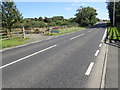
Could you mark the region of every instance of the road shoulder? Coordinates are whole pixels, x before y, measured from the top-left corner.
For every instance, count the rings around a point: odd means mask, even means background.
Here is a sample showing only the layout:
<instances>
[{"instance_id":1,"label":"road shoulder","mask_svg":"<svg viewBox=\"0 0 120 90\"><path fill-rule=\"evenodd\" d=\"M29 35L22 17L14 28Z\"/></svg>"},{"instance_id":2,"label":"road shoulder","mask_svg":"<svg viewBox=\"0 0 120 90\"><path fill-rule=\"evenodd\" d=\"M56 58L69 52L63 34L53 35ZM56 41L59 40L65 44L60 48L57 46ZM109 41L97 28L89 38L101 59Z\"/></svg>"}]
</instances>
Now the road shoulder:
<instances>
[{"instance_id":1,"label":"road shoulder","mask_svg":"<svg viewBox=\"0 0 120 90\"><path fill-rule=\"evenodd\" d=\"M118 88L118 49L120 49L116 46L109 45L108 54L107 64L106 71L105 84L105 88Z\"/></svg>"}]
</instances>

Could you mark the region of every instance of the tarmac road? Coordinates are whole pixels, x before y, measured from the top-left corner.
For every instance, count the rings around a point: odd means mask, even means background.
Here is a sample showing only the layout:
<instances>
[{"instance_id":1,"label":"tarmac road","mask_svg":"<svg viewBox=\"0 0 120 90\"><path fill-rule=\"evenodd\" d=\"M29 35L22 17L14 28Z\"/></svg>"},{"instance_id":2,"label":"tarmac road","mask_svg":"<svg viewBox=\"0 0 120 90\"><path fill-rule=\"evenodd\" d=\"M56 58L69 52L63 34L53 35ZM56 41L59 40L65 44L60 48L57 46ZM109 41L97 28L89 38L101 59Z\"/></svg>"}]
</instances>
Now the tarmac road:
<instances>
[{"instance_id":1,"label":"tarmac road","mask_svg":"<svg viewBox=\"0 0 120 90\"><path fill-rule=\"evenodd\" d=\"M96 59L98 55L99 57L100 47L102 46L101 41L106 28L106 24L104 23L100 23L96 25L94 25L94 27L68 34L59 36L57 37L42 41L24 46L16 48L6 50L1 52L2 54L2 65L0 69L2 69L2 84L3 88L85 88L88 82L95 64L96 64Z\"/></svg>"}]
</instances>

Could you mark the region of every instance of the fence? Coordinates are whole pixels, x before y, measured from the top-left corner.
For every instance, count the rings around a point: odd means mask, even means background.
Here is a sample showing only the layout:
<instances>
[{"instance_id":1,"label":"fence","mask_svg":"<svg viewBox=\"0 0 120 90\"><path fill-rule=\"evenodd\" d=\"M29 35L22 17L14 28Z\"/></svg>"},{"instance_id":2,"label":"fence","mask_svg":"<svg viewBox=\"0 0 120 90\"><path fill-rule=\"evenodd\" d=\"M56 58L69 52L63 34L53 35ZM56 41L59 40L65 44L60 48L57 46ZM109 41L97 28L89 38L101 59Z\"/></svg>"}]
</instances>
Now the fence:
<instances>
[{"instance_id":1,"label":"fence","mask_svg":"<svg viewBox=\"0 0 120 90\"><path fill-rule=\"evenodd\" d=\"M11 34L8 34L4 31L6 30L0 30L0 39L5 40L6 39L17 38L21 38L25 35L23 35L23 30L21 29L15 29L17 30L13 30L9 33Z\"/></svg>"},{"instance_id":2,"label":"fence","mask_svg":"<svg viewBox=\"0 0 120 90\"><path fill-rule=\"evenodd\" d=\"M42 28L30 28L26 29L22 28L16 28L11 30L10 34L8 34L3 30L0 29L0 39L4 40L14 38L25 38L25 34L44 34L51 33L51 32L53 28L54 27L46 27ZM58 29L63 30L65 29L72 28L71 26L58 26L57 25Z\"/></svg>"}]
</instances>

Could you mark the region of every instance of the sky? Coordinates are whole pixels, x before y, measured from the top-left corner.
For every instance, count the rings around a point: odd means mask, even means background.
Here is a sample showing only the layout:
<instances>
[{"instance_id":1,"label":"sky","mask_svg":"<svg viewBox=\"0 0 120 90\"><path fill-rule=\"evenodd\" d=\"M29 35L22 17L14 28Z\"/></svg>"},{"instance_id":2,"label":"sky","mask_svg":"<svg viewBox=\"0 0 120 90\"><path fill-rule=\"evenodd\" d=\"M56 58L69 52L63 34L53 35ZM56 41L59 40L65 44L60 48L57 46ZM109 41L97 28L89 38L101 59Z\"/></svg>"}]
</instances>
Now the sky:
<instances>
[{"instance_id":1,"label":"sky","mask_svg":"<svg viewBox=\"0 0 120 90\"><path fill-rule=\"evenodd\" d=\"M85 7L89 6L94 8L96 9L98 14L97 17L101 19L108 19L108 12L106 7L106 3L104 2L15 2L16 5L18 9L22 14L24 18L35 18L35 17L37 18L41 16L42 17L50 17L48 18L55 16L63 16L68 19L69 18L75 17L74 15L76 14L76 10L81 6Z\"/></svg>"}]
</instances>

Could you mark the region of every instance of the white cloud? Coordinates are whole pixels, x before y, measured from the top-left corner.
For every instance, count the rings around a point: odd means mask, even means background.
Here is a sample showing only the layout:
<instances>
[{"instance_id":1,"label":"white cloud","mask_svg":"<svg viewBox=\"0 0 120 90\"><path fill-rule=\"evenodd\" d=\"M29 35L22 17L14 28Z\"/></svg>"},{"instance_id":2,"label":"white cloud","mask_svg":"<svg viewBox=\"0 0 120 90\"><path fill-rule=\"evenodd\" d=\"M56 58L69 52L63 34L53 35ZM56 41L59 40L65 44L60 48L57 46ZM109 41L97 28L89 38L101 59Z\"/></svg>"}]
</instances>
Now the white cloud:
<instances>
[{"instance_id":1,"label":"white cloud","mask_svg":"<svg viewBox=\"0 0 120 90\"><path fill-rule=\"evenodd\" d=\"M69 11L73 8L66 7L68 8L65 8L63 9Z\"/></svg>"}]
</instances>

